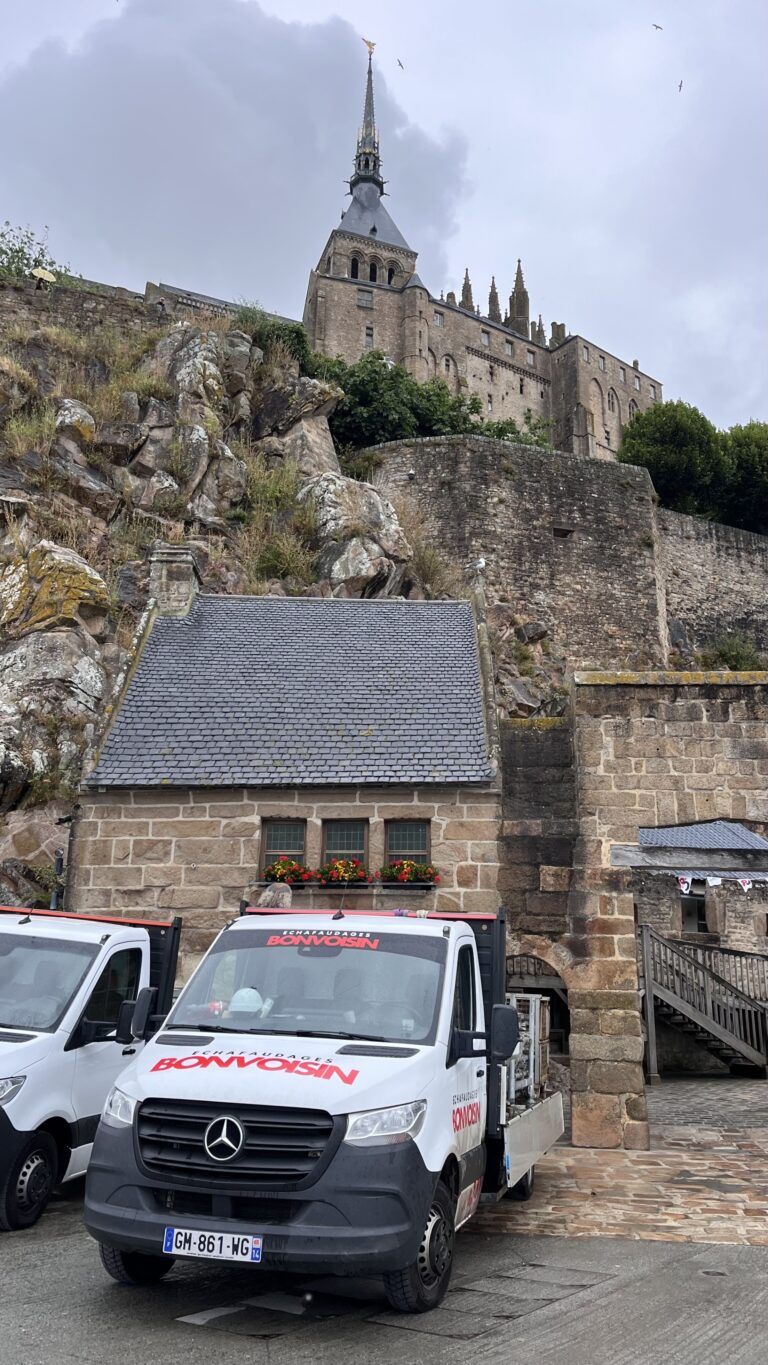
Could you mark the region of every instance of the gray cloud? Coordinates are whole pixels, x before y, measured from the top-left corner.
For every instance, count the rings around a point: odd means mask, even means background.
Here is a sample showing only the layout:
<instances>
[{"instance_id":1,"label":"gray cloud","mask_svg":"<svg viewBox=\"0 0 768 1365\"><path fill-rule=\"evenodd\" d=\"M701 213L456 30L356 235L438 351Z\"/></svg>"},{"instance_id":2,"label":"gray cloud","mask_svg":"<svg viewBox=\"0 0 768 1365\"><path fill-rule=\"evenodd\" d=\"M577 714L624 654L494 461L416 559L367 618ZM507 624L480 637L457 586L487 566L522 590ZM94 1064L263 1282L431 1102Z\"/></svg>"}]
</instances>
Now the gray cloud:
<instances>
[{"instance_id":1,"label":"gray cloud","mask_svg":"<svg viewBox=\"0 0 768 1365\"><path fill-rule=\"evenodd\" d=\"M4 218L49 226L53 251L84 275L136 287L157 278L226 297L255 298L270 308L300 317L308 273L343 208L364 96L365 51L353 27L339 19L298 26L265 14L258 5L225 0L128 0L120 17L93 25L71 51L61 39L44 42L8 71L0 87L0 126L11 130L0 165L0 194ZM400 227L419 247L432 274L445 272L445 241L455 229L465 149L458 134L436 139L410 123L379 78L376 115L387 129L385 173L397 182ZM30 40L22 31L18 51Z\"/></svg>"},{"instance_id":2,"label":"gray cloud","mask_svg":"<svg viewBox=\"0 0 768 1365\"><path fill-rule=\"evenodd\" d=\"M395 0L364 11L356 0L17 0L0 0L4 51L24 66L0 75L0 121L13 130L0 161L0 217L51 225L52 245L85 274L134 285L161 277L221 294L254 296L277 310L299 314L307 276L341 210L362 103L364 62L360 24L377 40L377 109L394 219L420 254L419 270L432 291L459 286L467 263L481 303L493 272L503 296L511 287L516 257L521 254L534 308L662 379L667 397L684 396L722 425L768 415L765 356L768 289L764 140L768 95L763 69L768 27L766 0L644 0L608 5L602 0L545 0L522 6L499 0L468 8L465 0ZM60 40L33 51L42 34Z\"/></svg>"}]
</instances>

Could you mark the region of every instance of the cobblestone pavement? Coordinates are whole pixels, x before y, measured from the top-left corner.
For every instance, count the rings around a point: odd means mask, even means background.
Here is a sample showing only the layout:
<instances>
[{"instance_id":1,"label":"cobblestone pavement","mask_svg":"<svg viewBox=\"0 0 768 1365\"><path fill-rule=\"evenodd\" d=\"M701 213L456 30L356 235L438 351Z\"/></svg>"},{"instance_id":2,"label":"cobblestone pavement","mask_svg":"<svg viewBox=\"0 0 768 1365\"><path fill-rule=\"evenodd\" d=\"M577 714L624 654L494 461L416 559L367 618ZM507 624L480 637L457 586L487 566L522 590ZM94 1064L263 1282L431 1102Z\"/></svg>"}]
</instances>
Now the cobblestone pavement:
<instances>
[{"instance_id":1,"label":"cobblestone pavement","mask_svg":"<svg viewBox=\"0 0 768 1365\"><path fill-rule=\"evenodd\" d=\"M768 1245L768 1081L719 1078L712 1080L668 1080L648 1091L652 1149L649 1153L579 1149L560 1144L536 1166L536 1189L529 1204L506 1204L502 1210L481 1213L477 1225L498 1228L500 1221L511 1232L583 1237L596 1236L684 1242Z\"/></svg>"}]
</instances>

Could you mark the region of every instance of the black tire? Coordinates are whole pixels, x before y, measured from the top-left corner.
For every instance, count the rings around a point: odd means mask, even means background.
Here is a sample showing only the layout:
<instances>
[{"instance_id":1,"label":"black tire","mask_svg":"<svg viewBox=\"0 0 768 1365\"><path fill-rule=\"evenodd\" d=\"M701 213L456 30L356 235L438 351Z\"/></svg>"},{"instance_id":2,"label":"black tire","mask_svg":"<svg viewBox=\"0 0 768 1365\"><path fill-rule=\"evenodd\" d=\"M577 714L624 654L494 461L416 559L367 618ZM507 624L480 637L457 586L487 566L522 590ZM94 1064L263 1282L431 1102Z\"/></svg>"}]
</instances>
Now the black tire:
<instances>
[{"instance_id":1,"label":"black tire","mask_svg":"<svg viewBox=\"0 0 768 1365\"><path fill-rule=\"evenodd\" d=\"M29 1228L37 1222L46 1208L58 1178L59 1168L59 1152L55 1141L49 1133L39 1132L32 1135L20 1150L12 1164L0 1189L0 1229L7 1231Z\"/></svg>"},{"instance_id":2,"label":"black tire","mask_svg":"<svg viewBox=\"0 0 768 1365\"><path fill-rule=\"evenodd\" d=\"M507 1192L507 1197L519 1202L523 1202L529 1200L534 1192L535 1182L535 1170L532 1166L529 1171Z\"/></svg>"},{"instance_id":3,"label":"black tire","mask_svg":"<svg viewBox=\"0 0 768 1365\"><path fill-rule=\"evenodd\" d=\"M438 1182L431 1204L419 1252L415 1262L401 1270L384 1274L384 1289L391 1307L400 1312L420 1313L432 1310L441 1303L448 1289L452 1271L455 1234L455 1203L450 1191L443 1182Z\"/></svg>"},{"instance_id":4,"label":"black tire","mask_svg":"<svg viewBox=\"0 0 768 1365\"><path fill-rule=\"evenodd\" d=\"M166 1276L174 1264L174 1258L121 1250L100 1243L99 1250L102 1264L109 1275L117 1282L125 1285L144 1286L155 1284Z\"/></svg>"}]
</instances>

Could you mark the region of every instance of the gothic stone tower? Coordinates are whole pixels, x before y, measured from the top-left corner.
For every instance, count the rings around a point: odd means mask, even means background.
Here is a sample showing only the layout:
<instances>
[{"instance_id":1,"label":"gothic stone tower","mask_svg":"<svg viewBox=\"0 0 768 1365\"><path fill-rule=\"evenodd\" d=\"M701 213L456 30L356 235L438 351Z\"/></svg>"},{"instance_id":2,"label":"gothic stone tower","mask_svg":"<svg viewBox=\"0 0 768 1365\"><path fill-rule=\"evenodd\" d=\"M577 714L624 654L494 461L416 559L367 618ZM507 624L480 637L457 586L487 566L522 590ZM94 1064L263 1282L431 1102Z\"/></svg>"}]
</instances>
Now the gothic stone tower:
<instances>
[{"instance_id":1,"label":"gothic stone tower","mask_svg":"<svg viewBox=\"0 0 768 1365\"><path fill-rule=\"evenodd\" d=\"M362 125L359 131L349 186L350 200L309 278L303 320L313 349L354 363L368 350L378 350L422 382L436 377L445 381L452 391L478 395L483 418L513 420L522 428L530 417L550 420L554 448L594 458L614 459L625 422L661 397L661 384L585 339L567 334L565 325L553 323L549 342L540 316L532 322L529 297L519 259L507 315L502 322L497 286L493 279L486 317L475 306L468 270L458 304L452 291L446 298L433 296L416 273L417 253L411 248L387 209L378 132L375 121L373 75L370 44Z\"/></svg>"}]
</instances>

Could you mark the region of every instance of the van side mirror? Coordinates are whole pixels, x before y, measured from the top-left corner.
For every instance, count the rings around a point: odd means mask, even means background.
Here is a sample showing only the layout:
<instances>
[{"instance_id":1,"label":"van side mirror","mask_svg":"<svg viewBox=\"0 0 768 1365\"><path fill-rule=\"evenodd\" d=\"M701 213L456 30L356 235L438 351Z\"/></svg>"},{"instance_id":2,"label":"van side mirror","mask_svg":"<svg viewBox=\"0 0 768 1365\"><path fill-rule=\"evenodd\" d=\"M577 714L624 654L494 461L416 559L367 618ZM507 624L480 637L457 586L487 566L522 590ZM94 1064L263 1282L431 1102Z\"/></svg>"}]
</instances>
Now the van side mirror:
<instances>
[{"instance_id":1,"label":"van side mirror","mask_svg":"<svg viewBox=\"0 0 768 1365\"><path fill-rule=\"evenodd\" d=\"M125 1000L120 1005L115 1033L116 1042L125 1046L130 1045L134 1040L132 1025L136 1004L135 1000Z\"/></svg>"},{"instance_id":2,"label":"van side mirror","mask_svg":"<svg viewBox=\"0 0 768 1365\"><path fill-rule=\"evenodd\" d=\"M139 993L134 1008L131 1027L133 1038L145 1040L154 1031L155 1023L153 1012L157 997L157 988L145 987Z\"/></svg>"},{"instance_id":3,"label":"van side mirror","mask_svg":"<svg viewBox=\"0 0 768 1365\"><path fill-rule=\"evenodd\" d=\"M454 1029L452 1033L449 1051L449 1065L460 1059L475 1057L479 1059L485 1058L487 1043L485 1034L468 1030Z\"/></svg>"},{"instance_id":4,"label":"van side mirror","mask_svg":"<svg viewBox=\"0 0 768 1365\"><path fill-rule=\"evenodd\" d=\"M519 1041L520 1035L518 1014L516 1008L510 1005L496 1004L492 1007L491 1032L491 1059L495 1062L504 1062L512 1056Z\"/></svg>"}]
</instances>

